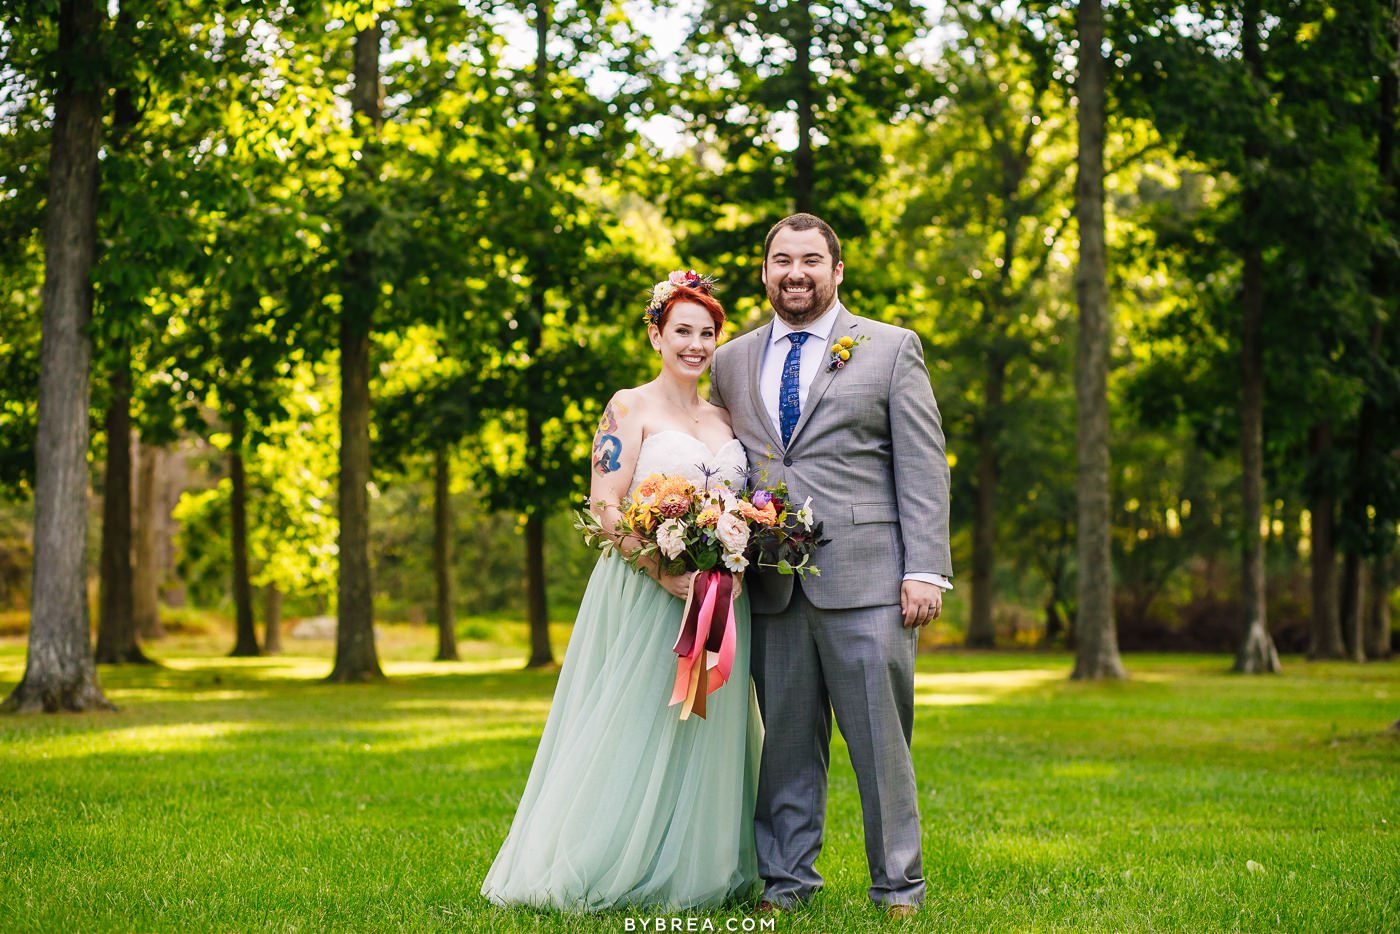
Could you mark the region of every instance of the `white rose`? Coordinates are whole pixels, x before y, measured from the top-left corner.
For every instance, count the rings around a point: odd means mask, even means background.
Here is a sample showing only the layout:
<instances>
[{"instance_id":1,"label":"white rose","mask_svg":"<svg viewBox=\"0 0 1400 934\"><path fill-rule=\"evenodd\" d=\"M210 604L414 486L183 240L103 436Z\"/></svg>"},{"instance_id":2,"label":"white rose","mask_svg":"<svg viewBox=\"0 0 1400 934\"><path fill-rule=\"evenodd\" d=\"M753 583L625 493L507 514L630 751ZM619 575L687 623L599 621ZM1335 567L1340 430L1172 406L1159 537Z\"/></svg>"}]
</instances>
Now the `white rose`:
<instances>
[{"instance_id":1,"label":"white rose","mask_svg":"<svg viewBox=\"0 0 1400 934\"><path fill-rule=\"evenodd\" d=\"M806 530L810 531L812 523L813 517L811 509L812 498L810 495L797 513L797 520Z\"/></svg>"},{"instance_id":2,"label":"white rose","mask_svg":"<svg viewBox=\"0 0 1400 934\"><path fill-rule=\"evenodd\" d=\"M729 552L740 553L746 548L749 538L749 530L745 521L735 514L727 512L719 517L716 526L716 536Z\"/></svg>"},{"instance_id":3,"label":"white rose","mask_svg":"<svg viewBox=\"0 0 1400 934\"><path fill-rule=\"evenodd\" d=\"M656 539L661 551L668 559L673 560L684 551L685 547L684 537L685 527L681 520L671 519L661 524L656 533Z\"/></svg>"}]
</instances>

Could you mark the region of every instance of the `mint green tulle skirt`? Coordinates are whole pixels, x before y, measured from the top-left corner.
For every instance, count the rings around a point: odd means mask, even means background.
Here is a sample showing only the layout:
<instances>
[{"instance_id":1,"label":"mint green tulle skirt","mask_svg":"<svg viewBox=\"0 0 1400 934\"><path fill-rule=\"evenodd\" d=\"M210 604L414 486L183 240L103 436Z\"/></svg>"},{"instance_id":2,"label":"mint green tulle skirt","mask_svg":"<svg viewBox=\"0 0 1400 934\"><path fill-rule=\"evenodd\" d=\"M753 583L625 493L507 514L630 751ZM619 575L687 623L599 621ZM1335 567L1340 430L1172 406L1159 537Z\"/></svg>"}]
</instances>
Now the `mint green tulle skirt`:
<instances>
[{"instance_id":1,"label":"mint green tulle skirt","mask_svg":"<svg viewBox=\"0 0 1400 934\"><path fill-rule=\"evenodd\" d=\"M750 678L750 611L746 593L736 603L737 646L729 682L708 697L707 719L678 720L679 707L668 706L677 669L673 651L683 603L615 557L602 557L595 566L577 616L539 747L509 833L484 881L481 893L496 905L525 905L573 912L625 908L703 909L758 894L753 818L762 730Z\"/></svg>"}]
</instances>

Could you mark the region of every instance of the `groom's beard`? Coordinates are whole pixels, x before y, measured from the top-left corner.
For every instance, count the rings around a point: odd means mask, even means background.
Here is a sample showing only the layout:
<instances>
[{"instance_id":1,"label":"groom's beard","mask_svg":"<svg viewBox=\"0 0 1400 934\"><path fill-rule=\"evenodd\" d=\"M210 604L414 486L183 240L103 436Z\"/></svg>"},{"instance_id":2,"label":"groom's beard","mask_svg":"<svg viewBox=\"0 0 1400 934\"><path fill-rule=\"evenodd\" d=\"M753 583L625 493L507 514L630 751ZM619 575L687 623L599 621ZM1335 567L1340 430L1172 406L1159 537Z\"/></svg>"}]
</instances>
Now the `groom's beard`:
<instances>
[{"instance_id":1,"label":"groom's beard","mask_svg":"<svg viewBox=\"0 0 1400 934\"><path fill-rule=\"evenodd\" d=\"M790 277L767 284L766 289L770 304L785 323L793 327L802 327L814 321L831 308L836 292L836 284L830 281L823 283L806 276ZM782 289L785 283L813 286L810 291L796 296L784 293Z\"/></svg>"}]
</instances>

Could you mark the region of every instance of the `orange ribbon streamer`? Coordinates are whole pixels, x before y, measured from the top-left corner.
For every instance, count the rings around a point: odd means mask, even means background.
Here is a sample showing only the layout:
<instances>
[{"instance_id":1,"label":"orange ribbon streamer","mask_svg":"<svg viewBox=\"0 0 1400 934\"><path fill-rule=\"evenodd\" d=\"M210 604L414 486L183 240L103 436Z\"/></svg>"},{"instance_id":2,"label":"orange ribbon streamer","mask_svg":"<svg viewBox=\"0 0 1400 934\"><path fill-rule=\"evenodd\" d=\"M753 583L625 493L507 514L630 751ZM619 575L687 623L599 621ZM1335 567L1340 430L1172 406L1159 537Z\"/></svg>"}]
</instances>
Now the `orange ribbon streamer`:
<instances>
[{"instance_id":1,"label":"orange ribbon streamer","mask_svg":"<svg viewBox=\"0 0 1400 934\"><path fill-rule=\"evenodd\" d=\"M728 571L697 571L685 605L680 631L673 650L678 655L677 672L669 705L682 704L680 719L685 721L692 714L705 719L707 696L726 684L732 670L736 640L733 577Z\"/></svg>"}]
</instances>

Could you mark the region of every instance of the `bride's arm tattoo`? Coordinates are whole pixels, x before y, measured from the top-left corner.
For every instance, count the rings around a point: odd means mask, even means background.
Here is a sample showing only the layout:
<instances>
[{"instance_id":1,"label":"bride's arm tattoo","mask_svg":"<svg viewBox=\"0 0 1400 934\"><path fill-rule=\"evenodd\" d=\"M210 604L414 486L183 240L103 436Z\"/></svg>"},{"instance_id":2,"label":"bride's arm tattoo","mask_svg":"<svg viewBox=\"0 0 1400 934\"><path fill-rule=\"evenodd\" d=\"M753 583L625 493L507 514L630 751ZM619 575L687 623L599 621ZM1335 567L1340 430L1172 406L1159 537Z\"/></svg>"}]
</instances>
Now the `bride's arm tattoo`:
<instances>
[{"instance_id":1,"label":"bride's arm tattoo","mask_svg":"<svg viewBox=\"0 0 1400 934\"><path fill-rule=\"evenodd\" d=\"M619 426L619 417L626 414L626 407L612 400L608 405L603 415L593 443L592 456L594 471L601 476L605 476L619 469L621 465L622 447Z\"/></svg>"}]
</instances>

